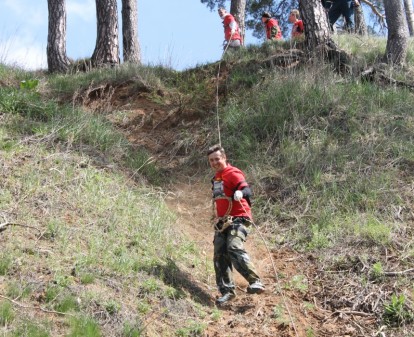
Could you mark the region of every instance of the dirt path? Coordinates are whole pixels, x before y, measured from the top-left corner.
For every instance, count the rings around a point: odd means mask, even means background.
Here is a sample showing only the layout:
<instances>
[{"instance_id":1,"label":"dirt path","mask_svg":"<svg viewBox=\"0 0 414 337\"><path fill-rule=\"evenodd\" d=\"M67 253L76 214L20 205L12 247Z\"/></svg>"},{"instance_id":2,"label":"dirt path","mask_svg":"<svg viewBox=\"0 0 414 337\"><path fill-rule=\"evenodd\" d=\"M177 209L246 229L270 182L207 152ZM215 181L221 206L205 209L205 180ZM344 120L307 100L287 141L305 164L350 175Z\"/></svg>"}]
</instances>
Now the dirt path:
<instances>
[{"instance_id":1,"label":"dirt path","mask_svg":"<svg viewBox=\"0 0 414 337\"><path fill-rule=\"evenodd\" d=\"M197 123L191 113L186 113L171 106L159 105L139 93L134 92L127 86L116 89L111 103L114 111L123 111L122 123L115 116L108 115L108 119L123 130L130 141L136 145L143 146L166 168L171 169L171 186L164 186L167 193L166 202L177 216L176 229L190 238L204 255L207 272L191 272L191 278L201 290L210 309L210 317L205 317L208 322L204 337L220 337L287 336L291 337L326 336L363 336L358 328L358 324L349 324L349 320L345 316L322 309L321 300L316 298L323 286L318 283L314 260L292 250L272 248L271 256L259 233L260 229L254 228L246 241L246 247L266 287L266 291L260 295L250 295L246 293L247 283L236 271L234 275L237 288L237 297L227 306L219 309L219 316L213 302L218 293L215 286L214 272L212 266L213 250L212 208L210 196L210 183L208 175L200 174L189 176L178 168L181 164L176 139L181 127L185 127L185 132L193 135L192 146L203 139L203 135L197 135ZM272 237L263 233L271 246Z\"/></svg>"},{"instance_id":2,"label":"dirt path","mask_svg":"<svg viewBox=\"0 0 414 337\"><path fill-rule=\"evenodd\" d=\"M204 336L307 336L312 330L319 329L319 325L311 311L315 305L305 300L308 280L306 276L307 267L301 256L292 251L284 251L274 252L271 258L259 234L257 229L253 229L246 243L246 247L266 287L265 293L260 295L248 295L245 290L248 284L237 272L234 273L237 290L237 298L228 305L223 308L221 317L215 321L210 321ZM212 239L214 235L210 220L212 213L210 194L210 186L207 178L200 177L179 179L181 183L175 184L167 200L169 207L178 215L177 228L192 239L201 251L205 252L206 258L212 265L213 249ZM207 281L204 287L212 293L212 303L218 293L215 289L214 274ZM277 282L272 262L272 258L278 273L278 280ZM297 275L303 275L302 279Z\"/></svg>"}]
</instances>

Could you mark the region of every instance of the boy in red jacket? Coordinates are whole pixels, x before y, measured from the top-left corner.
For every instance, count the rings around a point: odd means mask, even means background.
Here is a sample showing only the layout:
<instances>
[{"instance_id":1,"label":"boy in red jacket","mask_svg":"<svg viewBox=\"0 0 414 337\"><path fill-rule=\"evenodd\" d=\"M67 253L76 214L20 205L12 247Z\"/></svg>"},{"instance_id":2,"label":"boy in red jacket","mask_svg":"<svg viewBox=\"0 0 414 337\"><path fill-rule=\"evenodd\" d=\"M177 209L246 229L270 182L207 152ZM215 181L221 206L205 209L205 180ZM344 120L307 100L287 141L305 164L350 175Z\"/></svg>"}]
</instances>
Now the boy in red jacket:
<instances>
[{"instance_id":1,"label":"boy in red jacket","mask_svg":"<svg viewBox=\"0 0 414 337\"><path fill-rule=\"evenodd\" d=\"M248 227L252 222L252 217L250 203L251 191L242 171L228 163L226 157L224 150L219 144L208 148L207 154L209 163L215 174L212 180L212 194L218 221L215 225L214 246L214 266L216 277L216 283L221 295L216 301L216 305L222 305L234 299L236 295L232 273L233 267L250 283L246 291L251 294L259 294L264 292L264 287L250 258L244 247L249 231Z\"/></svg>"},{"instance_id":2,"label":"boy in red jacket","mask_svg":"<svg viewBox=\"0 0 414 337\"><path fill-rule=\"evenodd\" d=\"M264 12L262 15L262 22L264 23L266 31L266 36L268 40L282 40L282 33L277 20L271 17L271 16L268 12Z\"/></svg>"},{"instance_id":3,"label":"boy in red jacket","mask_svg":"<svg viewBox=\"0 0 414 337\"><path fill-rule=\"evenodd\" d=\"M304 36L304 28L303 21L299 19L300 17L299 10L295 9L292 9L290 13L289 18L289 22L293 24L291 34L291 38L294 39L302 39Z\"/></svg>"},{"instance_id":4,"label":"boy in red jacket","mask_svg":"<svg viewBox=\"0 0 414 337\"><path fill-rule=\"evenodd\" d=\"M238 48L242 45L242 41L240 33L239 27L233 15L230 14L222 7L218 9L218 15L222 18L223 22L225 39L224 44L224 49L228 47L234 48Z\"/></svg>"}]
</instances>

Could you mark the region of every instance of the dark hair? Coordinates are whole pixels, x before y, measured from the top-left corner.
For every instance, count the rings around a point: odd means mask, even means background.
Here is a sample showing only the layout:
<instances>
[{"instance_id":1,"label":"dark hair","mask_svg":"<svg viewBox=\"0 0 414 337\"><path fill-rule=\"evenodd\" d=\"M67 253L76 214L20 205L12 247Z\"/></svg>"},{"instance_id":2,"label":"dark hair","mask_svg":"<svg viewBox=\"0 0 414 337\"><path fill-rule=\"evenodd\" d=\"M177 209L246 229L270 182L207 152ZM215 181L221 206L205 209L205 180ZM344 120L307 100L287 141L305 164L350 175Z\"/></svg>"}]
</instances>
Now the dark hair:
<instances>
[{"instance_id":1,"label":"dark hair","mask_svg":"<svg viewBox=\"0 0 414 337\"><path fill-rule=\"evenodd\" d=\"M213 153L219 151L220 151L222 155L225 155L225 151L221 145L220 144L216 144L208 148L207 152L207 156L208 156Z\"/></svg>"},{"instance_id":2,"label":"dark hair","mask_svg":"<svg viewBox=\"0 0 414 337\"><path fill-rule=\"evenodd\" d=\"M263 12L262 15L262 17L268 18L272 18L271 17L270 13L267 12Z\"/></svg>"}]
</instances>

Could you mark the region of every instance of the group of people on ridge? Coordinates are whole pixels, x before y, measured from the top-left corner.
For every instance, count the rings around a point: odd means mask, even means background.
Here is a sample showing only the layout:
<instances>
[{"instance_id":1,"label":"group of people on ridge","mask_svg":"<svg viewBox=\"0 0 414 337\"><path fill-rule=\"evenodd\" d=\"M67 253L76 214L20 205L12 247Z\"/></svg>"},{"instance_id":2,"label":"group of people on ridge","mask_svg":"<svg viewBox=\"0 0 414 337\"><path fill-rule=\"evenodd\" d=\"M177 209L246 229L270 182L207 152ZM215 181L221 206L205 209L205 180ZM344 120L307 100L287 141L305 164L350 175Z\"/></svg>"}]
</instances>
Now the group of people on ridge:
<instances>
[{"instance_id":1,"label":"group of people on ridge","mask_svg":"<svg viewBox=\"0 0 414 337\"><path fill-rule=\"evenodd\" d=\"M352 17L354 13L354 8L360 5L359 0L321 0L322 5L325 9L331 29L333 30L334 25L341 15L344 16L345 26L348 31L352 31L354 25L353 22ZM224 47L238 48L243 45L242 40L242 36L240 32L239 26L234 16L221 7L217 10L219 15L223 20L224 32L225 36ZM283 40L282 32L277 19L273 18L268 12L263 12L261 18L265 28L267 40ZM304 26L303 22L300 18L299 10L295 9L291 9L289 16L288 21L293 24L291 34L291 39L299 41L304 38Z\"/></svg>"},{"instance_id":2,"label":"group of people on ridge","mask_svg":"<svg viewBox=\"0 0 414 337\"><path fill-rule=\"evenodd\" d=\"M229 13L223 8L218 8L218 15L222 18L223 22L225 39L224 44L224 48L239 48L243 44L239 26L233 15ZM273 18L268 12L263 12L261 18L266 31L266 40L283 40L282 32L277 19ZM304 27L303 22L300 18L299 11L295 9L290 12L289 18L289 22L293 24L291 35L292 39L298 39L304 36Z\"/></svg>"}]
</instances>

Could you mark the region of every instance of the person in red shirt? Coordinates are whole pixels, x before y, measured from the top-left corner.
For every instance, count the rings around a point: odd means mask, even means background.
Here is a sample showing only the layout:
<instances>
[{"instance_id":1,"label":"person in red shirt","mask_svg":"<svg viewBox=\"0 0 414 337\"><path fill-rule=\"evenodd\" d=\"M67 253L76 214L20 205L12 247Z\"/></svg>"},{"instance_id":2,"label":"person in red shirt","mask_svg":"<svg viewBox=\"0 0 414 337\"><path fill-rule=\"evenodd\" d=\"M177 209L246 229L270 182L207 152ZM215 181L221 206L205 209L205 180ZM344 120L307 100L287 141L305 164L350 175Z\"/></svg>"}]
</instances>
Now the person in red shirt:
<instances>
[{"instance_id":1,"label":"person in red shirt","mask_svg":"<svg viewBox=\"0 0 414 337\"><path fill-rule=\"evenodd\" d=\"M233 15L229 13L222 7L218 9L219 16L223 19L224 33L225 37L224 44L224 50L228 47L234 48L238 48L242 45L242 41L240 33L239 26L236 21Z\"/></svg>"},{"instance_id":2,"label":"person in red shirt","mask_svg":"<svg viewBox=\"0 0 414 337\"><path fill-rule=\"evenodd\" d=\"M282 40L282 33L277 20L271 17L271 16L268 12L264 12L263 14L262 12L262 22L264 23L266 31L266 36L268 40Z\"/></svg>"},{"instance_id":3,"label":"person in red shirt","mask_svg":"<svg viewBox=\"0 0 414 337\"><path fill-rule=\"evenodd\" d=\"M248 228L252 221L252 217L250 203L250 198L252 194L243 172L239 169L227 163L227 161L224 149L219 145L214 145L208 149L207 154L209 163L211 167L215 172L212 182L213 201L214 201L216 214L218 221L215 225L214 246L214 256L213 258L216 277L216 283L221 295L216 301L216 305L221 305L233 299L236 295L232 272L233 266L249 283L247 292L253 294L259 294L264 291L264 287L244 247L245 242L249 231Z\"/></svg>"},{"instance_id":4,"label":"person in red shirt","mask_svg":"<svg viewBox=\"0 0 414 337\"><path fill-rule=\"evenodd\" d=\"M303 39L304 35L304 28L303 21L299 19L300 17L299 10L295 9L292 9L290 13L289 18L289 22L293 24L291 34L291 38L294 39Z\"/></svg>"}]
</instances>

